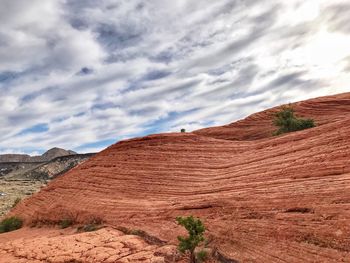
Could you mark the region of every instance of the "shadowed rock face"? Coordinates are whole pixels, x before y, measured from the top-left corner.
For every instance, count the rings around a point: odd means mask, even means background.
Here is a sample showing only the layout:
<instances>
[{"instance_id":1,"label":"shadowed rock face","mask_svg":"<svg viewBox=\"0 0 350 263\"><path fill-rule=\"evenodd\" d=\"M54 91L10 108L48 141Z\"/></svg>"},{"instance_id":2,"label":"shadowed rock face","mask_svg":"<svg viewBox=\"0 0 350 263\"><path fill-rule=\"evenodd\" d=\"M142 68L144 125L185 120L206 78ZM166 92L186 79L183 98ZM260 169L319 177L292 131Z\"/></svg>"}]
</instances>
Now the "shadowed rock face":
<instances>
[{"instance_id":1,"label":"shadowed rock face","mask_svg":"<svg viewBox=\"0 0 350 263\"><path fill-rule=\"evenodd\" d=\"M275 109L253 115L242 121L222 127L211 128L189 133L160 134L119 142L96 155L86 162L53 181L37 194L19 204L11 213L24 218L27 223L43 220L56 221L69 214L82 223L92 215L100 217L111 225L143 230L171 244L177 243L176 236L183 233L174 220L177 215L193 215L201 217L207 227L210 247L216 247L222 256L244 262L345 262L349 259L350 247L350 93L296 103L296 112L299 116L315 118L318 127L272 138L271 114ZM7 254L14 255L10 250Z\"/></svg>"}]
</instances>

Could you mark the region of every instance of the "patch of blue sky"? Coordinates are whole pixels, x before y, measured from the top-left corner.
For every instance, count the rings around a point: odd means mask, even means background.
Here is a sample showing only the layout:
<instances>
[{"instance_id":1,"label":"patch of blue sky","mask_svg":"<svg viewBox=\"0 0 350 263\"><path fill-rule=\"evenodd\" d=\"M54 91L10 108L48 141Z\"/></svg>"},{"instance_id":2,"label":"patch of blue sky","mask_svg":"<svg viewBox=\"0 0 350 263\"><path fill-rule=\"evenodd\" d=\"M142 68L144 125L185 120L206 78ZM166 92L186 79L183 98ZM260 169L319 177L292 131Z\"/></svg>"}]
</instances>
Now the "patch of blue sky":
<instances>
[{"instance_id":1,"label":"patch of blue sky","mask_svg":"<svg viewBox=\"0 0 350 263\"><path fill-rule=\"evenodd\" d=\"M143 76L141 80L143 80L150 81L159 79L164 78L170 75L171 73L170 71L158 70L153 70L155 71L151 71L147 73L147 74Z\"/></svg>"},{"instance_id":2,"label":"patch of blue sky","mask_svg":"<svg viewBox=\"0 0 350 263\"><path fill-rule=\"evenodd\" d=\"M161 118L150 123L146 126L145 125L144 130L142 133L138 134L138 136L143 136L141 135L149 134L160 133L165 131L169 131L172 125L172 121L187 115L188 114L194 113L196 111L200 109L196 108L187 111L177 112L170 112L166 117L162 118ZM176 130L172 131L175 132L179 132ZM208 122L209 126L210 122Z\"/></svg>"},{"instance_id":3,"label":"patch of blue sky","mask_svg":"<svg viewBox=\"0 0 350 263\"><path fill-rule=\"evenodd\" d=\"M41 133L49 131L49 127L47 123L41 123L25 129L18 133L17 135L23 135L33 133Z\"/></svg>"},{"instance_id":4,"label":"patch of blue sky","mask_svg":"<svg viewBox=\"0 0 350 263\"><path fill-rule=\"evenodd\" d=\"M115 139L106 139L108 140L103 140L94 142L81 145L75 148L74 147L74 151L80 152L84 152L86 150L84 149L99 148L103 149L105 148L115 143L116 143L117 140Z\"/></svg>"},{"instance_id":5,"label":"patch of blue sky","mask_svg":"<svg viewBox=\"0 0 350 263\"><path fill-rule=\"evenodd\" d=\"M5 72L0 72L0 84L3 83L8 83L12 81L18 77L19 73L11 71L3 71Z\"/></svg>"}]
</instances>

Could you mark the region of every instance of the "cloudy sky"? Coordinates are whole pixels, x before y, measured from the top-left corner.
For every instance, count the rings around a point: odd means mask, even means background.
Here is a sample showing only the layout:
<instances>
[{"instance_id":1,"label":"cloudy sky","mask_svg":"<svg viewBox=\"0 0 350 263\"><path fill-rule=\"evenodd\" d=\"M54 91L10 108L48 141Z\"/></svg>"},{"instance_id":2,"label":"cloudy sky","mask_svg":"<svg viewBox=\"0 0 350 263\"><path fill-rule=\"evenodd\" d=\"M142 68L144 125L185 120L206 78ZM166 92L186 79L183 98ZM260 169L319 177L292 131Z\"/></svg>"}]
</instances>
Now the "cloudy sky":
<instances>
[{"instance_id":1,"label":"cloudy sky","mask_svg":"<svg viewBox=\"0 0 350 263\"><path fill-rule=\"evenodd\" d=\"M349 91L350 73L350 1L306 0L220 0L216 1L200 0L83 0L0 0L0 153L41 153L47 149L55 146L82 152L97 151L121 139L158 132L179 131L182 127L191 130L209 126L225 124L244 117L254 112L280 104L319 96Z\"/></svg>"}]
</instances>

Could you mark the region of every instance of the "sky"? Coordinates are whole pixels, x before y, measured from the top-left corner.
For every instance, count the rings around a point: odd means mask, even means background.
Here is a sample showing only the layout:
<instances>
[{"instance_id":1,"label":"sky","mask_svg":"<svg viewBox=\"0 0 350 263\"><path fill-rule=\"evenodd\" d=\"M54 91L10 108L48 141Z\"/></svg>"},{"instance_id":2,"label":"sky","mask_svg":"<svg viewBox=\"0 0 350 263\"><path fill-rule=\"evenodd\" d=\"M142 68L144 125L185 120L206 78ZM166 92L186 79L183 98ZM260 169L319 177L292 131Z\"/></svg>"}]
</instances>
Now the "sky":
<instances>
[{"instance_id":1,"label":"sky","mask_svg":"<svg viewBox=\"0 0 350 263\"><path fill-rule=\"evenodd\" d=\"M52 147L59 147L80 152L95 152L123 139L155 133L177 131L183 128L190 131L204 127L227 124L258 111L285 103L326 95L349 91L350 75L350 2L333 0L279 0L220 0L216 1L200 0L99 0L0 0L0 153L16 153L39 154Z\"/></svg>"}]
</instances>

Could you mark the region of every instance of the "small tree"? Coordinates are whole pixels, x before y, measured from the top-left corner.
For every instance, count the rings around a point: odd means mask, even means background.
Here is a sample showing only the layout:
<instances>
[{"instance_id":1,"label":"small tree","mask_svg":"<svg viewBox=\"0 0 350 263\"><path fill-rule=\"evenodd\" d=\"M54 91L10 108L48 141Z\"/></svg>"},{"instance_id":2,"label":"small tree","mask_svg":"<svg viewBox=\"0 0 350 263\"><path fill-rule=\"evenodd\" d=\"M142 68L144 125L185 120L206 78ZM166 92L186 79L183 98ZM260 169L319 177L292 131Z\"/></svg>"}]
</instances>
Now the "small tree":
<instances>
[{"instance_id":1,"label":"small tree","mask_svg":"<svg viewBox=\"0 0 350 263\"><path fill-rule=\"evenodd\" d=\"M181 130L181 133L185 133L186 131L183 127Z\"/></svg>"},{"instance_id":2,"label":"small tree","mask_svg":"<svg viewBox=\"0 0 350 263\"><path fill-rule=\"evenodd\" d=\"M285 133L301 130L309 128L315 127L315 124L313 119L307 119L297 118L294 113L294 109L289 105L284 107L280 111L275 114L275 118L273 122L275 126L279 127L279 129L273 133L275 134L273 135L279 135Z\"/></svg>"},{"instance_id":3,"label":"small tree","mask_svg":"<svg viewBox=\"0 0 350 263\"><path fill-rule=\"evenodd\" d=\"M190 217L177 217L176 220L178 224L184 227L185 227L188 232L189 236L186 237L178 236L179 244L178 248L181 253L186 253L184 252L189 251L190 255L190 263L196 263L196 257L194 252L196 248L199 244L205 240L203 235L205 231L205 228L203 224L200 219L196 219L192 216L188 216Z\"/></svg>"}]
</instances>

